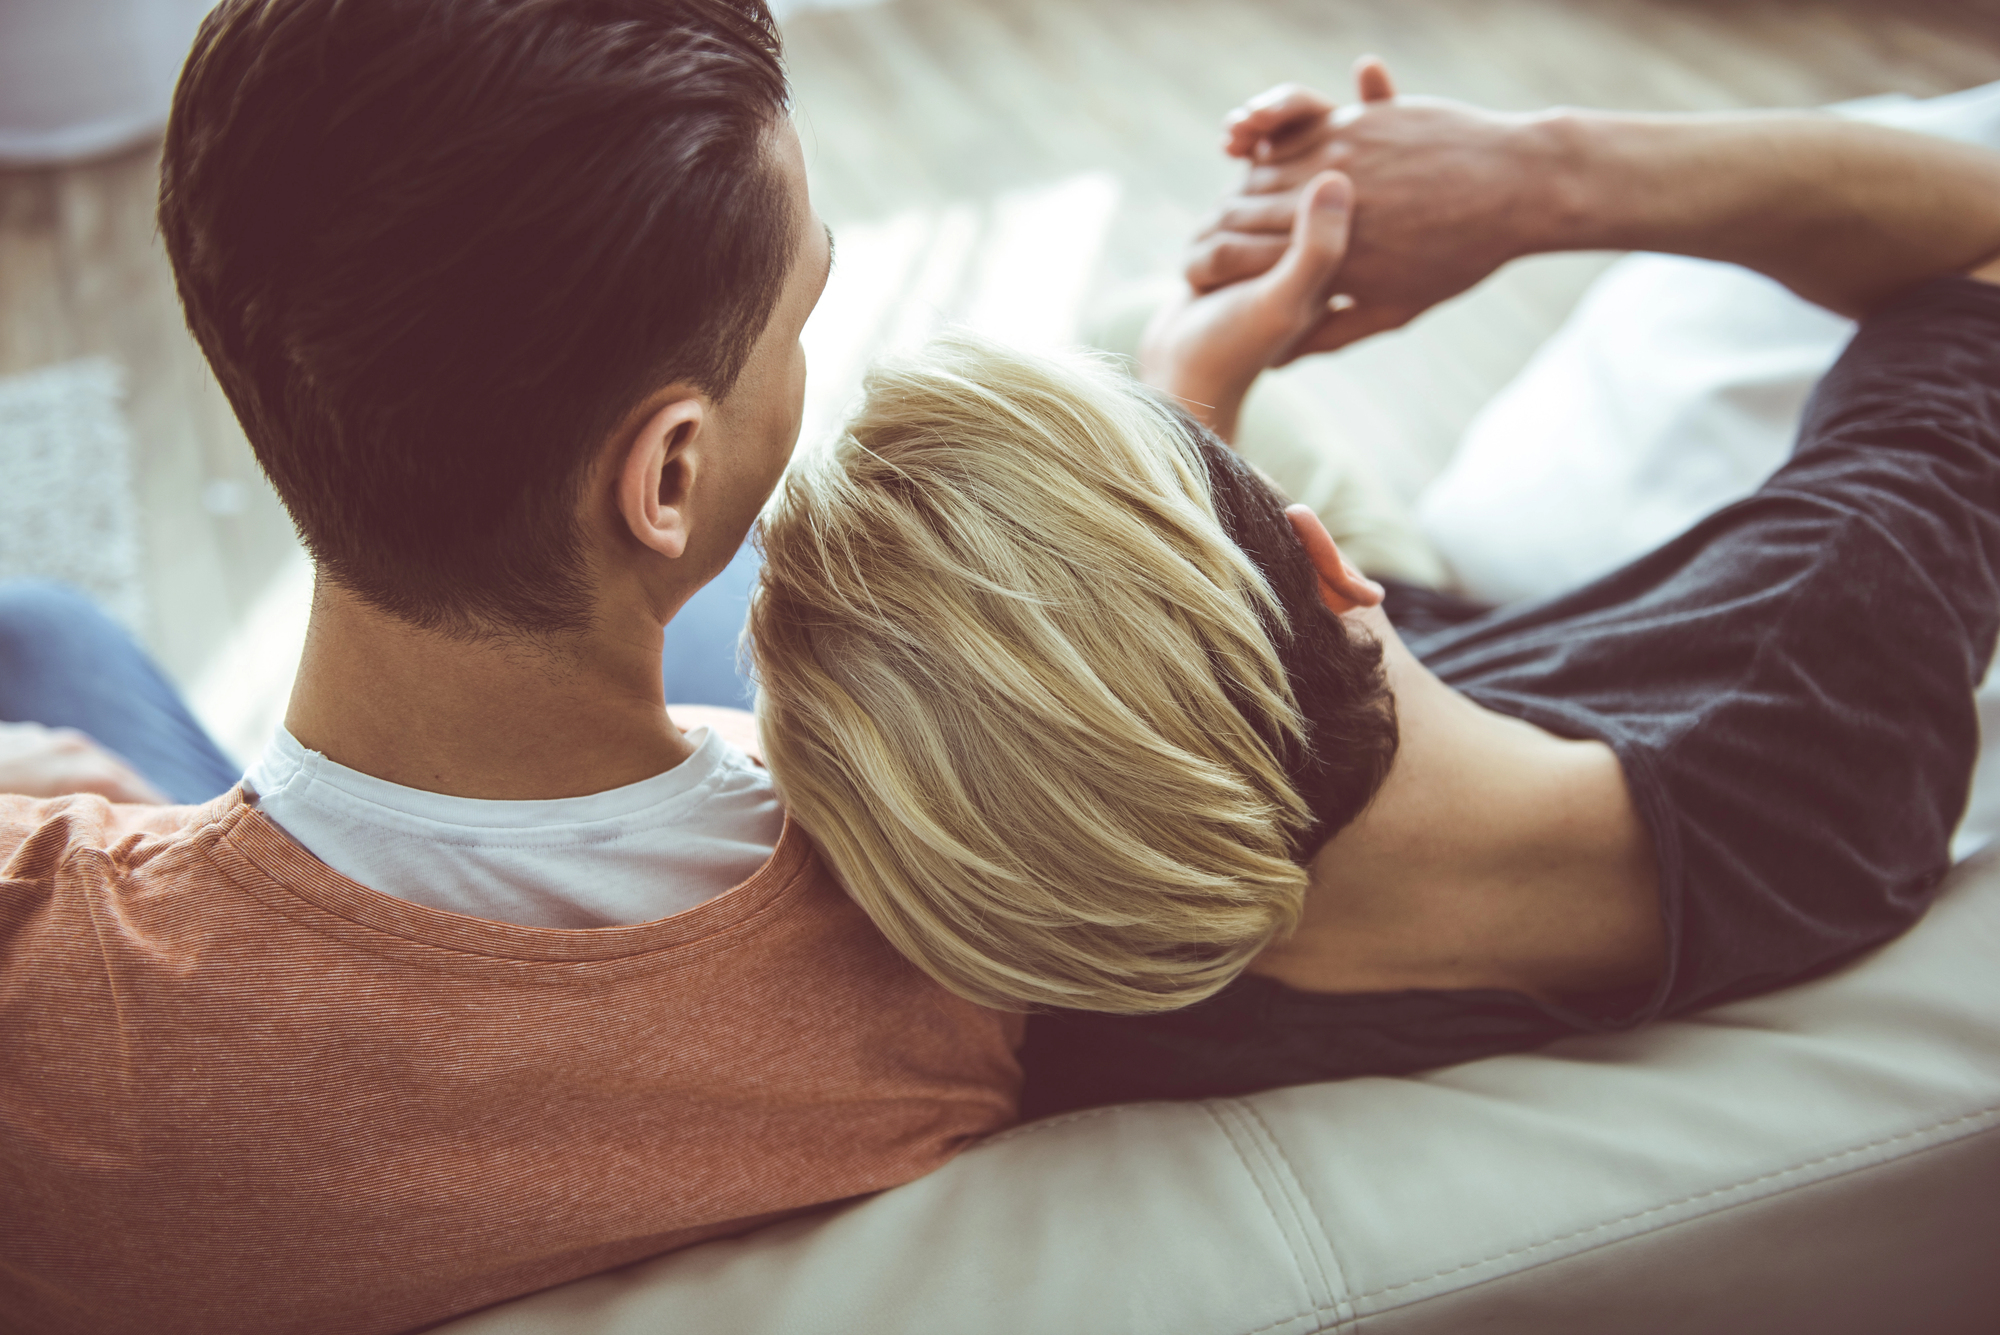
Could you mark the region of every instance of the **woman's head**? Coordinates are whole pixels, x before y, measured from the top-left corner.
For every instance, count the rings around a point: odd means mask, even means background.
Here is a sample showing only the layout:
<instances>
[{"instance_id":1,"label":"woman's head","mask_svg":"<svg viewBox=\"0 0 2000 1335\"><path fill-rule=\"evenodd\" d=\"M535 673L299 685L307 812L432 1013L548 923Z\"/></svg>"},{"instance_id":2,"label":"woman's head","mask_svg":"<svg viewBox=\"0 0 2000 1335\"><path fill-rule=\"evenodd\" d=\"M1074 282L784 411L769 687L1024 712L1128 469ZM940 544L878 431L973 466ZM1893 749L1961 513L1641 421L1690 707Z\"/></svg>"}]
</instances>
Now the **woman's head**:
<instances>
[{"instance_id":1,"label":"woman's head","mask_svg":"<svg viewBox=\"0 0 2000 1335\"><path fill-rule=\"evenodd\" d=\"M1368 802L1392 759L1397 734L1376 643L1347 629L1317 601L1317 578L1269 489L1190 419L1110 369L1082 359L1032 356L957 334L869 377L866 404L834 448L799 462L764 519L765 572L752 614L765 754L784 797L857 902L904 953L953 991L985 1004L1144 1012L1185 1006L1221 988L1300 914L1308 855Z\"/></svg>"}]
</instances>

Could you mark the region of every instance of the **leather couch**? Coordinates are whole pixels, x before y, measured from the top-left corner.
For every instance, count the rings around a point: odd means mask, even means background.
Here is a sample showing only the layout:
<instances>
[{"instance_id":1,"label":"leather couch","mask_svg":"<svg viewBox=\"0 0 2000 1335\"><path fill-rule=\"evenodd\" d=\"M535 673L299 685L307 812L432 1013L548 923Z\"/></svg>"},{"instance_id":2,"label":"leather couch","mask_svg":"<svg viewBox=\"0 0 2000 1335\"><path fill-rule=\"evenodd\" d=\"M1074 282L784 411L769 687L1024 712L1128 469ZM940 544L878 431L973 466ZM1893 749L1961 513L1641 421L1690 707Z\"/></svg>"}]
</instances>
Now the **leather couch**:
<instances>
[{"instance_id":1,"label":"leather couch","mask_svg":"<svg viewBox=\"0 0 2000 1335\"><path fill-rule=\"evenodd\" d=\"M2000 1328L2000 858L1962 865L1931 914L1903 938L1828 977L1631 1034L1565 1041L1536 1054L1489 1059L1412 1078L1358 1080L1199 1103L1113 1107L1028 1124L978 1146L932 1176L865 1201L531 1296L448 1325L451 1335L637 1335L641 1332L850 1335L1300 1335L1318 1331L1397 1335L1474 1331L1606 1335L1809 1331L1819 1335L1989 1335Z\"/></svg>"},{"instance_id":2,"label":"leather couch","mask_svg":"<svg viewBox=\"0 0 2000 1335\"><path fill-rule=\"evenodd\" d=\"M532 1296L447 1325L450 1335L619 1335L671 1331L773 1335L1303 1335L1307 1332L1658 1335L1989 1335L2000 1330L2000 851L1960 864L1931 913L1900 940L1813 981L1630 1034L1579 1039L1409 1078L1358 1080L1199 1103L1116 1106L1026 1125L975 1147L936 1174L873 1198ZM1751 274L1640 256L1605 277L1565 328L1476 425L1424 511L1466 582L1502 598L1547 592L1616 564L1755 484L1784 458L1799 403L1844 340L1846 327ZM2000 147L2000 84L1923 104L1895 98L1843 111ZM1958 850L1989 845L2000 826L2000 673L1981 691L1988 749ZM1665 527L1620 522L1586 543L1565 516L1646 513ZM1749 327L1761 331L1758 357L1715 356ZM1525 478L1528 494L1494 505L1496 479ZM1619 408L1644 390L1650 435ZM1477 556L1485 523L1512 565ZM1545 507L1547 522L1522 522L1529 503Z\"/></svg>"}]
</instances>

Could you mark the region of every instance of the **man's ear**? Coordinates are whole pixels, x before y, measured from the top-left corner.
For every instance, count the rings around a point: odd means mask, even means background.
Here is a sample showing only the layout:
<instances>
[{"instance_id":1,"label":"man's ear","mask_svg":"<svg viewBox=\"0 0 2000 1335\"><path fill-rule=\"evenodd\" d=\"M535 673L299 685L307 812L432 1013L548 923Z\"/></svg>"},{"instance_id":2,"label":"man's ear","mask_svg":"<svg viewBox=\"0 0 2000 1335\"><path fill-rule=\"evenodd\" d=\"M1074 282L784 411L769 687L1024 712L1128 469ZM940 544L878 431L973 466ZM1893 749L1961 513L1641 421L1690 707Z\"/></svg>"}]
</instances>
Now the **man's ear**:
<instances>
[{"instance_id":1,"label":"man's ear","mask_svg":"<svg viewBox=\"0 0 2000 1335\"><path fill-rule=\"evenodd\" d=\"M688 449L702 430L706 414L701 400L692 397L674 400L658 409L641 425L627 447L616 490L617 508L635 539L668 558L679 558L687 548L689 533L686 503L696 475L696 454Z\"/></svg>"},{"instance_id":2,"label":"man's ear","mask_svg":"<svg viewBox=\"0 0 2000 1335\"><path fill-rule=\"evenodd\" d=\"M1307 506L1296 504L1286 508L1286 516L1318 573L1322 600L1336 615L1359 608L1379 606L1386 595L1383 587L1366 577L1344 560L1331 536L1318 516Z\"/></svg>"}]
</instances>

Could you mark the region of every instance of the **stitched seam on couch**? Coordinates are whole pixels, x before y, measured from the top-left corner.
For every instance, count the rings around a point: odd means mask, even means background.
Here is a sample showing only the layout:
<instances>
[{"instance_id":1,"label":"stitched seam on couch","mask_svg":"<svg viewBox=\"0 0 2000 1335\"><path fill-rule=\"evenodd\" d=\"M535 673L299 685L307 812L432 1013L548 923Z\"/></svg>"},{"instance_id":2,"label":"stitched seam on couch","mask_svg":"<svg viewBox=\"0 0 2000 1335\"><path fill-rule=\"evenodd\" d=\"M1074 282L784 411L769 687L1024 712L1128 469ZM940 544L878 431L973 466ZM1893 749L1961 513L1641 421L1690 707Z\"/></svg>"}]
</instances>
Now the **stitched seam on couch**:
<instances>
[{"instance_id":1,"label":"stitched seam on couch","mask_svg":"<svg viewBox=\"0 0 2000 1335\"><path fill-rule=\"evenodd\" d=\"M1228 1103L1205 1101L1198 1105L1218 1126L1266 1208L1280 1236L1284 1240L1302 1289L1306 1291L1309 1308L1277 1324L1294 1321L1320 1310L1321 1305L1313 1291L1297 1246L1288 1236L1277 1207L1240 1143L1221 1113Z\"/></svg>"},{"instance_id":2,"label":"stitched seam on couch","mask_svg":"<svg viewBox=\"0 0 2000 1335\"><path fill-rule=\"evenodd\" d=\"M1982 1122L2000 1126L2000 1107L1990 1107L1927 1126L1864 1143L1738 1182L1700 1192L1566 1233L1527 1244L1411 1280L1355 1295L1356 1303L1409 1288L1521 1254L1571 1240L1706 1199L1735 1192L1818 1166L1860 1156L1886 1146L1931 1135L1968 1122ZM1831 1181L1836 1174L1816 1181ZM1936 1148L1952 1142L1938 1141Z\"/></svg>"},{"instance_id":3,"label":"stitched seam on couch","mask_svg":"<svg viewBox=\"0 0 2000 1335\"><path fill-rule=\"evenodd\" d=\"M1284 1169L1283 1180L1287 1194L1308 1243L1317 1242L1315 1262L1336 1311L1343 1321L1353 1316L1344 1266L1322 1221L1313 1207L1299 1175L1278 1137L1255 1104L1245 1100L1233 1100L1239 1111L1255 1121L1261 1132L1266 1152L1275 1156ZM1334 1273L1329 1276L1325 1267L1330 1261Z\"/></svg>"},{"instance_id":4,"label":"stitched seam on couch","mask_svg":"<svg viewBox=\"0 0 2000 1335\"><path fill-rule=\"evenodd\" d=\"M1210 1115L1239 1159L1281 1234L1284 1229L1274 1204L1245 1159L1243 1151L1216 1110L1217 1105L1249 1110L1282 1159L1283 1152L1262 1116L1240 1099L1200 1101L1194 1105ZM1322 1268L1321 1275L1326 1291L1335 1297L1332 1307L1318 1304L1258 1327L1241 1331L1237 1335L1264 1335L1304 1321L1313 1321L1315 1330L1324 1329L1323 1319L1332 1313L1341 1324L1353 1318L1344 1293L1344 1275L1339 1289L1327 1282ZM1138 1105L1110 1105L1057 1116L1018 1126L985 1139L967 1151L973 1154L982 1148L1062 1126L1125 1113ZM1307 1205L1306 1220L1300 1221L1301 1231L1309 1224L1325 1238L1323 1224ZM1292 1260L1300 1273L1301 1287L1310 1288L1295 1250ZM1295 1186L1298 1182L1289 1160L1285 1159L1285 1168Z\"/></svg>"},{"instance_id":5,"label":"stitched seam on couch","mask_svg":"<svg viewBox=\"0 0 2000 1335\"><path fill-rule=\"evenodd\" d=\"M1316 1322L1327 1314L1326 1309L1319 1307L1311 1309L1277 1321L1252 1329L1240 1332L1239 1335L1262 1335L1310 1318ZM1323 1324L1316 1324L1314 1329L1318 1331L1327 1329ZM1336 1324L1344 1324L1344 1319Z\"/></svg>"},{"instance_id":6,"label":"stitched seam on couch","mask_svg":"<svg viewBox=\"0 0 2000 1335\"><path fill-rule=\"evenodd\" d=\"M1291 1240L1294 1235L1305 1243L1304 1250L1310 1251L1311 1230L1293 1189L1290 1164L1285 1162L1282 1173L1273 1161L1275 1142L1269 1139L1269 1128L1260 1117L1240 1135L1231 1126L1232 1117L1247 1123L1253 1120L1246 1105L1234 1099L1205 1101L1201 1106L1224 1132L1266 1205L1281 1235L1285 1237L1301 1282L1311 1306L1304 1315L1325 1310L1328 1304L1341 1302L1343 1295L1329 1280L1318 1253L1311 1255L1311 1268L1319 1282L1316 1292L1299 1244ZM1292 1227L1288 1232L1277 1207L1250 1158L1253 1151L1270 1177L1278 1179Z\"/></svg>"}]
</instances>

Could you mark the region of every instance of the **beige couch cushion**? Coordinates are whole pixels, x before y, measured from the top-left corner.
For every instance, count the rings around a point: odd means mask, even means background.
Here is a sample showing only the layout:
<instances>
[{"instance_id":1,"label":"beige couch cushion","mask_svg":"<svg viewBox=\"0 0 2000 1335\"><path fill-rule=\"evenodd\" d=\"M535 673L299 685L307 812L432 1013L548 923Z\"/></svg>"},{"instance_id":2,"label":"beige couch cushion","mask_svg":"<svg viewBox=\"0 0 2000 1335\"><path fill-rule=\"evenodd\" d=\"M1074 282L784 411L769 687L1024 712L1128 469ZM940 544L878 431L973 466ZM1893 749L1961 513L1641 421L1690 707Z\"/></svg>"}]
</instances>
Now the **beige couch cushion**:
<instances>
[{"instance_id":1,"label":"beige couch cushion","mask_svg":"<svg viewBox=\"0 0 2000 1335\"><path fill-rule=\"evenodd\" d=\"M549 1291L450 1325L453 1335L610 1335L641 1331L1157 1335L1275 1335L1324 1330L1387 1332L1992 1331L2000 1302L2000 912L2000 862L1985 860L1957 871L1936 909L1907 936L1832 976L1637 1033L1566 1041L1536 1054L1496 1058L1406 1079L1366 1079L1201 1103L1101 1109L1022 1127L975 1148L933 1176L855 1205Z\"/></svg>"}]
</instances>

